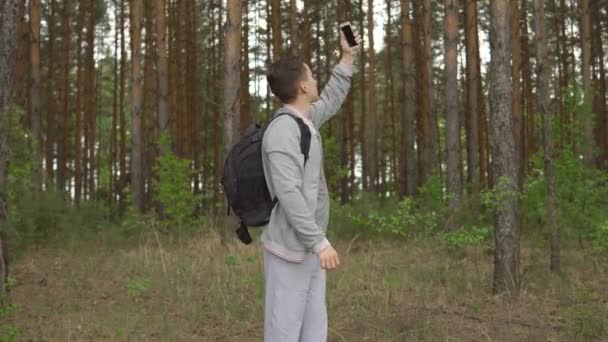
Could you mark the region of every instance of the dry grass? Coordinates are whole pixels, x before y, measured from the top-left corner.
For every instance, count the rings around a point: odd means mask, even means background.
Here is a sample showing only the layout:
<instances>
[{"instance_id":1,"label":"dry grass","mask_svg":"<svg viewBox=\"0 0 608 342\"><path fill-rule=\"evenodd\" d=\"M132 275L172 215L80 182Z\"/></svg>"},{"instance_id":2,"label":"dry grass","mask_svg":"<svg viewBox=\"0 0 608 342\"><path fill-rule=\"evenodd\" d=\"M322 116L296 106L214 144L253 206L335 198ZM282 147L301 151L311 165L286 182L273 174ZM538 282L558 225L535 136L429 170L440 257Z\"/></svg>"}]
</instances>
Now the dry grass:
<instances>
[{"instance_id":1,"label":"dry grass","mask_svg":"<svg viewBox=\"0 0 608 342\"><path fill-rule=\"evenodd\" d=\"M263 282L261 250L259 246L245 247L241 245L222 247L217 238L206 235L173 241L148 232L137 244L109 249L101 244L87 244L71 250L45 249L29 252L14 263L12 273L15 283L10 293L10 302L17 305L15 312L4 318L8 324L18 328L24 341L90 341L94 340L135 341L261 341L263 330ZM458 255L443 250L432 241L413 242L365 241L356 239L336 243L344 264L340 270L330 274L328 281L328 301L330 320L330 341L569 341L583 339L573 335L571 307L590 305L601 310L597 321L605 325L608 314L608 263L590 260L584 252L573 250L564 252L564 274L560 277L550 275L546 269L545 250L524 248L522 255L523 284L520 297L515 303L491 294L492 255L480 248L468 250ZM605 330L596 340L608 339Z\"/></svg>"}]
</instances>

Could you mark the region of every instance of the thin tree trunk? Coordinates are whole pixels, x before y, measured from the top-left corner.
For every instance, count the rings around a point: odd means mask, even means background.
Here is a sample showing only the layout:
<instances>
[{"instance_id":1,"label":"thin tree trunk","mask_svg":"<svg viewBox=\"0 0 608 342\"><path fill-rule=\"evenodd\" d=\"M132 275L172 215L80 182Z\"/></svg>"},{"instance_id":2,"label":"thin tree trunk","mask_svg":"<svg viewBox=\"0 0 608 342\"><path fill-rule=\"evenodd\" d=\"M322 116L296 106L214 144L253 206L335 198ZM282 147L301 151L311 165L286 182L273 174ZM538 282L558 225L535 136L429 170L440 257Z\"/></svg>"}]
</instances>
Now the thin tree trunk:
<instances>
[{"instance_id":1,"label":"thin tree trunk","mask_svg":"<svg viewBox=\"0 0 608 342\"><path fill-rule=\"evenodd\" d=\"M593 103L593 93L591 79L591 40L590 7L590 0L580 0L580 7L581 18L580 25L582 57L582 66L583 88L585 95L585 100L589 103ZM592 118L590 115L586 115L583 120L583 129L585 137L585 141L583 147L583 152L585 163L592 166L594 162L593 157L593 129Z\"/></svg>"},{"instance_id":2,"label":"thin tree trunk","mask_svg":"<svg viewBox=\"0 0 608 342\"><path fill-rule=\"evenodd\" d=\"M159 135L165 133L168 127L170 116L168 101L168 96L169 92L168 87L168 71L167 48L167 37L165 23L165 0L156 0L156 37L157 59L157 77L158 87L157 91L158 111L158 127ZM161 148L160 152L161 154L165 152Z\"/></svg>"},{"instance_id":3,"label":"thin tree trunk","mask_svg":"<svg viewBox=\"0 0 608 342\"><path fill-rule=\"evenodd\" d=\"M141 213L144 209L143 194L142 161L142 122L143 78L141 63L141 40L143 16L143 0L132 0L131 5L131 80L132 84L131 95L132 127L131 170L131 184L134 204Z\"/></svg>"},{"instance_id":4,"label":"thin tree trunk","mask_svg":"<svg viewBox=\"0 0 608 342\"><path fill-rule=\"evenodd\" d=\"M120 0L120 33L121 39L120 46L120 61L121 65L120 70L120 90L119 94L120 122L120 173L119 188L118 192L120 204L120 212L124 213L126 205L124 190L127 184L126 157L126 122L125 99L124 99L126 90L125 83L127 69L126 64L125 33L124 35L125 27L125 0Z\"/></svg>"},{"instance_id":5,"label":"thin tree trunk","mask_svg":"<svg viewBox=\"0 0 608 342\"><path fill-rule=\"evenodd\" d=\"M27 99L29 90L26 85L29 81L29 26L26 17L26 11L30 12L26 5L26 1L17 1L19 7L18 12L18 23L16 55L13 89L14 89L16 104L21 106L26 111L28 110L27 105L28 101ZM29 119L27 120L23 120L22 125L25 127L29 127ZM25 116L26 117L30 114L27 112Z\"/></svg>"},{"instance_id":6,"label":"thin tree trunk","mask_svg":"<svg viewBox=\"0 0 608 342\"><path fill-rule=\"evenodd\" d=\"M466 111L468 119L466 121L468 126L467 131L467 177L473 202L473 209L475 213L479 213L479 204L477 199L480 189L480 156L479 152L480 140L479 130L480 114L480 101L479 97L480 91L479 87L480 75L478 72L480 62L478 58L479 50L479 44L477 31L478 17L477 0L466 0L465 9L465 14L466 54L467 58L466 69Z\"/></svg>"},{"instance_id":7,"label":"thin tree trunk","mask_svg":"<svg viewBox=\"0 0 608 342\"><path fill-rule=\"evenodd\" d=\"M248 16L249 12L249 0L243 0L243 31L242 44L243 46L241 58L242 59L241 76L240 78L242 95L241 99L240 118L239 120L240 124L239 132L244 132L246 128L250 125L252 120L250 110L250 95L249 86L250 82L249 53L249 20Z\"/></svg>"},{"instance_id":8,"label":"thin tree trunk","mask_svg":"<svg viewBox=\"0 0 608 342\"><path fill-rule=\"evenodd\" d=\"M41 115L41 98L40 89L41 85L40 74L40 33L41 11L41 5L40 0L30 0L29 4L30 16L30 111L30 117L33 147L32 185L34 189L40 191L42 184L41 164L42 150Z\"/></svg>"},{"instance_id":9,"label":"thin tree trunk","mask_svg":"<svg viewBox=\"0 0 608 342\"><path fill-rule=\"evenodd\" d=\"M71 43L70 39L71 33L71 25L70 27L72 6L71 0L66 0L64 3L62 23L62 43L61 66L61 97L62 109L61 118L58 122L57 160L57 189L62 192L65 191L65 182L67 166L67 161L66 152L68 151L69 117L70 116L69 95L70 51Z\"/></svg>"},{"instance_id":10,"label":"thin tree trunk","mask_svg":"<svg viewBox=\"0 0 608 342\"><path fill-rule=\"evenodd\" d=\"M298 33L298 28L297 23L298 13L296 4L296 0L290 0L290 32L291 36L290 39L291 43L290 48L292 55L297 55L298 53L299 40Z\"/></svg>"},{"instance_id":11,"label":"thin tree trunk","mask_svg":"<svg viewBox=\"0 0 608 342\"><path fill-rule=\"evenodd\" d=\"M272 0L272 12L271 16L272 34L273 58L276 61L282 54L282 50L281 13L281 0Z\"/></svg>"},{"instance_id":12,"label":"thin tree trunk","mask_svg":"<svg viewBox=\"0 0 608 342\"><path fill-rule=\"evenodd\" d=\"M511 296L519 292L519 220L517 216L519 212L519 203L516 195L517 191L517 170L515 166L514 142L512 116L512 92L510 58L511 52L509 25L510 19L509 12L509 0L491 0L490 6L491 14L491 66L490 101L491 106L490 115L490 132L493 161L492 165L495 186L495 190L500 194L501 202L498 206L495 213L495 239L494 276L493 289L496 294L505 292Z\"/></svg>"},{"instance_id":13,"label":"thin tree trunk","mask_svg":"<svg viewBox=\"0 0 608 342\"><path fill-rule=\"evenodd\" d=\"M370 167L368 153L367 133L366 131L370 128L367 125L367 93L366 70L367 55L366 57L365 41L362 41L361 46L360 69L361 67L360 90L361 116L359 130L359 136L361 152L362 172L362 187L364 191L370 191ZM363 0L359 0L359 19L360 17L359 25L363 31L365 20L364 22Z\"/></svg>"},{"instance_id":14,"label":"thin tree trunk","mask_svg":"<svg viewBox=\"0 0 608 342\"><path fill-rule=\"evenodd\" d=\"M374 48L374 39L373 35L374 29L373 21L374 15L373 6L374 0L368 0L367 22L368 38L369 45L368 49L369 63L369 70L368 95L367 106L365 111L366 125L366 137L365 142L367 146L370 183L370 187L373 192L377 192L379 176L378 167L378 151L377 132L376 91L375 87L376 83L376 58Z\"/></svg>"},{"instance_id":15,"label":"thin tree trunk","mask_svg":"<svg viewBox=\"0 0 608 342\"><path fill-rule=\"evenodd\" d=\"M526 2L522 2L521 13L523 26L522 27L521 37L522 41L522 67L524 87L524 91L526 118L524 125L524 139L525 143L523 147L524 150L523 163L522 163L524 170L528 167L528 159L537 151L536 115L535 100L533 94L532 68L530 60L531 56L527 14L527 9Z\"/></svg>"},{"instance_id":16,"label":"thin tree trunk","mask_svg":"<svg viewBox=\"0 0 608 342\"><path fill-rule=\"evenodd\" d=\"M416 164L415 136L416 128L415 115L416 117L415 82L415 69L414 40L410 15L410 0L401 0L401 15L402 23L401 32L403 61L402 66L403 98L404 102L402 106L402 134L401 165L401 192L402 196L413 196L416 191L416 187L418 183L418 176Z\"/></svg>"},{"instance_id":17,"label":"thin tree trunk","mask_svg":"<svg viewBox=\"0 0 608 342\"><path fill-rule=\"evenodd\" d=\"M46 130L45 153L45 179L46 189L49 189L53 181L54 175L54 152L56 127L55 116L56 99L54 93L56 84L55 79L55 42L56 38L55 34L56 26L56 0L50 0L50 5L48 21L48 66L46 90Z\"/></svg>"},{"instance_id":18,"label":"thin tree trunk","mask_svg":"<svg viewBox=\"0 0 608 342\"><path fill-rule=\"evenodd\" d=\"M521 83L520 79L521 71L521 49L520 26L520 21L519 0L511 2L510 26L511 30L512 64L513 96L512 101L514 124L514 131L515 147L518 175L518 186L520 190L523 185L524 169L524 148L523 116L521 104Z\"/></svg>"},{"instance_id":19,"label":"thin tree trunk","mask_svg":"<svg viewBox=\"0 0 608 342\"><path fill-rule=\"evenodd\" d=\"M77 51L76 55L77 63L76 101L76 112L74 132L74 152L75 184L74 189L76 205L79 205L82 197L82 143L82 130L81 121L83 109L82 103L83 73L83 61L82 50L83 30L86 11L83 1L79 2L77 26L76 30L78 35L77 44Z\"/></svg>"},{"instance_id":20,"label":"thin tree trunk","mask_svg":"<svg viewBox=\"0 0 608 342\"><path fill-rule=\"evenodd\" d=\"M430 42L430 4L430 0L423 0L417 6L415 30L416 28L416 63L418 75L417 79L418 99L418 143L417 143L419 155L419 185L424 183L434 170L434 161L436 161L436 151L433 151L433 138L431 132L433 124L432 120L431 97L432 93L430 87L431 83L430 50L427 46Z\"/></svg>"},{"instance_id":21,"label":"thin tree trunk","mask_svg":"<svg viewBox=\"0 0 608 342\"><path fill-rule=\"evenodd\" d=\"M85 163L85 185L88 179L88 192L91 199L95 196L95 145L97 109L97 90L95 61L94 59L96 15L96 0L90 0L89 7L89 20L87 30L87 50L86 54L87 72L86 85L87 101L86 120L88 129L85 129L85 144L88 148L88 153L85 149L85 156L89 155ZM87 167L87 160L88 162L88 170Z\"/></svg>"},{"instance_id":22,"label":"thin tree trunk","mask_svg":"<svg viewBox=\"0 0 608 342\"><path fill-rule=\"evenodd\" d=\"M242 5L241 0L228 0L227 5L226 39L225 42L224 99L223 110L226 114L224 122L224 144L223 155L226 156L238 136L240 101L239 91L240 79L240 70L239 65L241 54L241 39ZM226 242L232 235L230 232L229 226L232 222L226 219L221 241ZM224 208L228 205L224 198Z\"/></svg>"},{"instance_id":23,"label":"thin tree trunk","mask_svg":"<svg viewBox=\"0 0 608 342\"><path fill-rule=\"evenodd\" d=\"M311 36L310 13L310 0L303 0L304 7L303 8L303 12L302 17L303 15L302 36L302 55L306 63L310 66L311 60Z\"/></svg>"},{"instance_id":24,"label":"thin tree trunk","mask_svg":"<svg viewBox=\"0 0 608 342\"><path fill-rule=\"evenodd\" d=\"M458 19L458 12L459 4L458 0L445 0L445 37L444 41L445 51L444 57L445 73L446 129L447 168L446 179L446 185L448 200L448 207L452 215L461 207L462 195L461 164L459 112L458 95L458 80L457 76L458 72L458 30L459 26ZM457 228L456 223L453 219L449 219L447 226L449 230L453 230Z\"/></svg>"},{"instance_id":25,"label":"thin tree trunk","mask_svg":"<svg viewBox=\"0 0 608 342\"><path fill-rule=\"evenodd\" d=\"M16 31L19 18L19 1L13 0L0 0L0 85L0 128L0 294L5 294L9 271L8 266L8 252L6 248L5 237L8 214L8 173L10 152L9 147L9 126L10 122L9 113L10 107L13 97L13 81L15 62L17 39Z\"/></svg>"},{"instance_id":26,"label":"thin tree trunk","mask_svg":"<svg viewBox=\"0 0 608 342\"><path fill-rule=\"evenodd\" d=\"M111 134L110 145L109 168L109 186L108 191L110 214L114 214L115 191L116 185L116 180L117 140L117 128L118 106L119 76L118 71L119 61L118 57L119 45L119 33L118 29L119 25L119 16L116 16L115 21L116 27L115 31L114 44L113 89L113 102L112 111ZM114 0L114 5L117 9L117 1Z\"/></svg>"},{"instance_id":27,"label":"thin tree trunk","mask_svg":"<svg viewBox=\"0 0 608 342\"><path fill-rule=\"evenodd\" d=\"M393 73L393 62L391 41L392 29L392 20L391 16L392 4L391 5L392 0L387 0L386 4L387 8L387 19L385 41L386 60L385 85L385 91L387 95L385 95L385 113L389 114L391 120L385 120L389 126L385 134L389 134L390 138L390 146L388 147L390 150L390 170L391 172L390 177L393 183L393 189L391 189L391 193L399 193L398 173L398 169L396 153L396 124L394 100Z\"/></svg>"},{"instance_id":28,"label":"thin tree trunk","mask_svg":"<svg viewBox=\"0 0 608 342\"><path fill-rule=\"evenodd\" d=\"M537 66L536 70L537 76L538 92L537 96L538 106L542 120L543 130L545 177L547 194L546 203L546 213L551 232L550 248L551 252L550 263L550 268L552 272L560 273L560 231L558 221L557 199L553 163L553 148L551 118L552 113L549 107L550 94L549 89L549 82L548 78L550 73L547 54L547 42L545 34L545 19L544 0L534 0L535 15L536 49Z\"/></svg>"}]
</instances>

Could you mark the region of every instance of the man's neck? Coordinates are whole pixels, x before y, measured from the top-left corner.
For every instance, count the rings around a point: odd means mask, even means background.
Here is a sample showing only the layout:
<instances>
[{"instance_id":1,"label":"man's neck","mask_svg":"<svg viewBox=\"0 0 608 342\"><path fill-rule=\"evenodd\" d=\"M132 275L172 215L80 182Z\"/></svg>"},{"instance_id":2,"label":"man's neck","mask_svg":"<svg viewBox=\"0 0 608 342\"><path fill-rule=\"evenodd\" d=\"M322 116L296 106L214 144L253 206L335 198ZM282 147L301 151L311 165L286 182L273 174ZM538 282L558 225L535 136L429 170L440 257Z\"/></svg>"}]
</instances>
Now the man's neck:
<instances>
[{"instance_id":1,"label":"man's neck","mask_svg":"<svg viewBox=\"0 0 608 342\"><path fill-rule=\"evenodd\" d=\"M302 101L294 101L293 103L287 104L285 105L291 107L298 111L300 115L304 116L306 119L311 120L310 115L310 107L311 107L310 103L306 103Z\"/></svg>"}]
</instances>

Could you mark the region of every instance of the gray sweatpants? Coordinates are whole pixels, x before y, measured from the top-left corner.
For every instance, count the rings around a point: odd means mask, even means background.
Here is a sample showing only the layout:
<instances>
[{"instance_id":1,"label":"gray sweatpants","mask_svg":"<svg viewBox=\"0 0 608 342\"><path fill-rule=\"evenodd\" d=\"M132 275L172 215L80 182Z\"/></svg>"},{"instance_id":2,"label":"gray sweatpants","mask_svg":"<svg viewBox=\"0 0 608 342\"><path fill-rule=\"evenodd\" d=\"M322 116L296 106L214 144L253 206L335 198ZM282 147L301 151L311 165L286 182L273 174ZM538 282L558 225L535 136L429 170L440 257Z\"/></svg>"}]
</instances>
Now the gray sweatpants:
<instances>
[{"instance_id":1,"label":"gray sweatpants","mask_svg":"<svg viewBox=\"0 0 608 342\"><path fill-rule=\"evenodd\" d=\"M265 293L264 342L325 342L327 338L327 316L325 292L326 288L326 271L320 267L320 261L318 255L310 253L301 264L287 261L265 250L264 251Z\"/></svg>"}]
</instances>

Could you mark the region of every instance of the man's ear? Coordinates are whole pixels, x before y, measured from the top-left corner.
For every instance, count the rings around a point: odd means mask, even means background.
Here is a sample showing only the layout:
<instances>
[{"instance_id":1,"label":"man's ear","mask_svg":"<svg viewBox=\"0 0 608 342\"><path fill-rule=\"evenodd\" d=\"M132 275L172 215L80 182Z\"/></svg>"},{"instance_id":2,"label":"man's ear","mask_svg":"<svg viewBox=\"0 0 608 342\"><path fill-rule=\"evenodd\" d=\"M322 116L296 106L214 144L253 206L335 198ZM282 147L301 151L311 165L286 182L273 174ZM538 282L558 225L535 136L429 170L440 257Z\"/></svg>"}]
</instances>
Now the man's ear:
<instances>
[{"instance_id":1,"label":"man's ear","mask_svg":"<svg viewBox=\"0 0 608 342\"><path fill-rule=\"evenodd\" d=\"M309 91L307 82L303 81L299 81L298 83L299 85L298 87L301 92L304 93L308 93Z\"/></svg>"}]
</instances>

